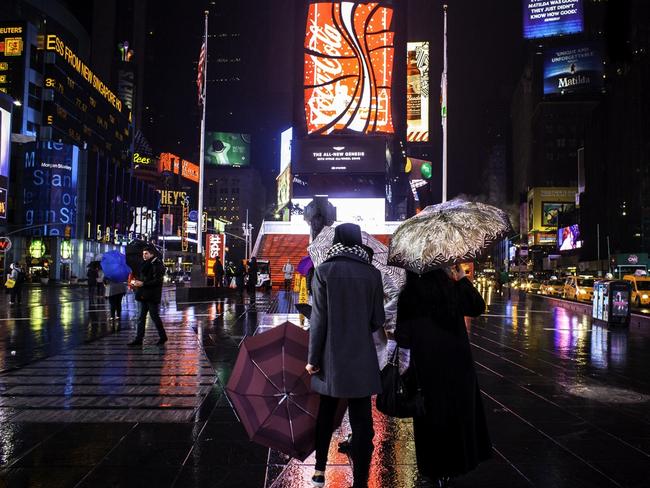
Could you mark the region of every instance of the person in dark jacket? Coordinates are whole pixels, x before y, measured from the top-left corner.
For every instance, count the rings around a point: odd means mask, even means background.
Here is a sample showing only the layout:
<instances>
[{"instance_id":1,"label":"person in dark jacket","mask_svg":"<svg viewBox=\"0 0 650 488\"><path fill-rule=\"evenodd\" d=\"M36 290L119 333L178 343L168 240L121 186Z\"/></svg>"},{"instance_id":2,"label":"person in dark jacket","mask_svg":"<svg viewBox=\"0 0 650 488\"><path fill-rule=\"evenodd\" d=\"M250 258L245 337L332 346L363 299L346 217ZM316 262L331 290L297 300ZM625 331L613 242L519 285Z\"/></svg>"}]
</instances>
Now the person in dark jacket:
<instances>
[{"instance_id":1,"label":"person in dark jacket","mask_svg":"<svg viewBox=\"0 0 650 488\"><path fill-rule=\"evenodd\" d=\"M256 292L256 288L258 279L258 267L256 257L252 257L249 261L248 266L248 293L252 296L254 296Z\"/></svg>"},{"instance_id":2,"label":"person in dark jacket","mask_svg":"<svg viewBox=\"0 0 650 488\"><path fill-rule=\"evenodd\" d=\"M240 297L243 297L244 289L245 286L246 268L242 260L240 260L235 267L234 276L237 290Z\"/></svg>"},{"instance_id":3,"label":"person in dark jacket","mask_svg":"<svg viewBox=\"0 0 650 488\"><path fill-rule=\"evenodd\" d=\"M22 302L22 292L23 286L26 280L25 273L21 268L19 263L12 263L10 266L10 273L9 278L14 279L14 286L10 290L10 304L16 304L20 305Z\"/></svg>"},{"instance_id":4,"label":"person in dark jacket","mask_svg":"<svg viewBox=\"0 0 650 488\"><path fill-rule=\"evenodd\" d=\"M316 428L316 465L312 481L315 486L324 486L328 451L333 431L334 418L340 399L347 399L353 436L350 450L353 462L354 487L367 487L374 433L371 412L371 396L381 391L380 371L372 333L382 327L385 319L383 304L383 290L380 272L369 264L368 255L361 245L361 232L359 226L352 224L342 224L335 228L334 244L328 252L326 261L316 268L312 284L312 309L307 370L311 377L311 388L321 396Z\"/></svg>"},{"instance_id":5,"label":"person in dark jacket","mask_svg":"<svg viewBox=\"0 0 650 488\"><path fill-rule=\"evenodd\" d=\"M213 268L214 278L214 283L215 287L222 287L223 285L224 271L224 267L219 257L217 257L214 264Z\"/></svg>"},{"instance_id":6,"label":"person in dark jacket","mask_svg":"<svg viewBox=\"0 0 650 488\"><path fill-rule=\"evenodd\" d=\"M98 271L94 263L89 265L87 269L88 295L90 304L94 301L96 295L97 285Z\"/></svg>"},{"instance_id":7,"label":"person in dark jacket","mask_svg":"<svg viewBox=\"0 0 650 488\"><path fill-rule=\"evenodd\" d=\"M161 261L156 255L156 249L152 246L147 246L143 251L143 256L144 262L142 265L139 276L140 280L133 280L131 284L136 290L135 296L136 300L140 302L140 313L138 323L136 336L134 340L127 345L132 346L138 346L142 345L144 337L147 314L149 314L157 329L159 336L159 340L156 345L163 345L167 340L167 336L158 309L161 300L164 272L165 274L165 267Z\"/></svg>"},{"instance_id":8,"label":"person in dark jacket","mask_svg":"<svg viewBox=\"0 0 650 488\"><path fill-rule=\"evenodd\" d=\"M469 340L464 320L464 316L477 317L485 311L485 302L460 267L439 269L420 275L407 271L406 285L399 296L395 336L399 348L410 349L410 368L415 368L419 382L425 397L426 415L413 418L417 465L420 473L424 478L430 478L436 487L446 486L450 478L469 472L481 462L491 457L491 447Z\"/></svg>"}]
</instances>

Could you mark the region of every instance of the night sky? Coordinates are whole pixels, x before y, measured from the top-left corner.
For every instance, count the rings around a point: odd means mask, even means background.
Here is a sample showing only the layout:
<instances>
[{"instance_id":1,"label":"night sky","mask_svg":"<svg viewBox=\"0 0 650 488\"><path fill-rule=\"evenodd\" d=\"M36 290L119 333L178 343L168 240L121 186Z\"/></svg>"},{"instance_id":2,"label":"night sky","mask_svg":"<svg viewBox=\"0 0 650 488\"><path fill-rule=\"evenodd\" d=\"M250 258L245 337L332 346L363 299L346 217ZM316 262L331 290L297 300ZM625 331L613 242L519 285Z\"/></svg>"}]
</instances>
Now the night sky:
<instances>
[{"instance_id":1,"label":"night sky","mask_svg":"<svg viewBox=\"0 0 650 488\"><path fill-rule=\"evenodd\" d=\"M253 164L261 170L268 185L273 185L279 159L279 133L291 125L295 58L293 54L296 0L260 0L244 2L149 0L148 50L146 56L144 132L156 151L170 151L198 162L200 112L196 100L196 66L202 35L204 9L210 9L210 28L208 78L208 129L251 133L253 137ZM500 124L506 133L512 93L521 72L525 43L521 37L521 2L517 0L484 1L478 0L453 0L449 9L449 194L478 194L482 191L480 174L485 157L485 136L488 125ZM437 102L442 61L442 2L438 0L408 0L409 39L431 41L432 136L431 155L435 165L441 158L441 134ZM232 66L219 60L239 57L240 62ZM238 81L215 81L228 77L237 72ZM275 198L272 190L268 198Z\"/></svg>"}]
</instances>

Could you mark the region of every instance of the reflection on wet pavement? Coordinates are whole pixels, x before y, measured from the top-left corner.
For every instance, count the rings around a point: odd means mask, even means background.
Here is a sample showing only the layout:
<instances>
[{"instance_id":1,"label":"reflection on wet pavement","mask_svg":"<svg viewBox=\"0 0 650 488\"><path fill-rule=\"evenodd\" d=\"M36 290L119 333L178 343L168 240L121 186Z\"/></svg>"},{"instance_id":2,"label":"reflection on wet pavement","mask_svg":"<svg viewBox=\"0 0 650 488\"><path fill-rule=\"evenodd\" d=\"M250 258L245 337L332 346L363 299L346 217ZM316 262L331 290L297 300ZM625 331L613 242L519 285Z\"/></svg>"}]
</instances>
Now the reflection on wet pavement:
<instances>
[{"instance_id":1,"label":"reflection on wet pavement","mask_svg":"<svg viewBox=\"0 0 650 488\"><path fill-rule=\"evenodd\" d=\"M309 323L293 310L293 295L281 292L238 301L228 299L176 306L172 291L167 292L162 315L172 338L163 352L153 345L134 352L123 347L133 333L136 304L129 298L121 330L113 330L106 320L105 304L88 307L82 290L65 290L65 299L58 303L50 291L35 290L21 310L0 309L0 368L6 372L0 375L0 486L115 486L281 488L307 487L313 471L313 455L302 464L249 442L222 392L243 338L289 320L305 327ZM456 487L650 487L650 323L624 331L593 325L588 317L551 305L542 297L519 295L503 296L487 288L484 292L490 307L483 317L467 322L494 448L494 459L454 482ZM374 412L376 438L370 485L374 488L408 488L419 486L410 421L394 420ZM352 481L349 457L336 451L336 445L350 429L346 419L332 442L326 487L348 487Z\"/></svg>"}]
</instances>

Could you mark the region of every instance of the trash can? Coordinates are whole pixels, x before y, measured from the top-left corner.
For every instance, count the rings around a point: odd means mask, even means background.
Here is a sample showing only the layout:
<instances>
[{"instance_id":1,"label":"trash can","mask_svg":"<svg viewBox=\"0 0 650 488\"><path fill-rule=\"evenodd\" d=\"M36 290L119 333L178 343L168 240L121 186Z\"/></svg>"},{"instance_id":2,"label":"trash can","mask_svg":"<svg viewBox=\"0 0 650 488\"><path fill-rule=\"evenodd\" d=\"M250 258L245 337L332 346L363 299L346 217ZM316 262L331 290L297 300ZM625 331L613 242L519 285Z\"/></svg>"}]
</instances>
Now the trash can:
<instances>
[{"instance_id":1,"label":"trash can","mask_svg":"<svg viewBox=\"0 0 650 488\"><path fill-rule=\"evenodd\" d=\"M631 311L630 303L631 295L631 287L629 282L620 280L601 280L594 283L593 307L592 314L594 321L603 323L607 325L620 326L629 326Z\"/></svg>"}]
</instances>

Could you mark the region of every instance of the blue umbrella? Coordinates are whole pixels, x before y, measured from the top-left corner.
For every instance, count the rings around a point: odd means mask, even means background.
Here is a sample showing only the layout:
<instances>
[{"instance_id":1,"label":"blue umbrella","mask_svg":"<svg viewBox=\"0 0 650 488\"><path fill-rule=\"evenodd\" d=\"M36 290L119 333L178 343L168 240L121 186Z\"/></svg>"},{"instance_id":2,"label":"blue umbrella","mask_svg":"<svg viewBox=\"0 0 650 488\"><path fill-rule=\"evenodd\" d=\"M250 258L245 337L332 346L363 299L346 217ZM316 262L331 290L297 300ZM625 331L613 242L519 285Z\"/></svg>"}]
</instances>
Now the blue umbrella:
<instances>
[{"instance_id":1,"label":"blue umbrella","mask_svg":"<svg viewBox=\"0 0 650 488\"><path fill-rule=\"evenodd\" d=\"M109 251L103 254L101 262L101 266L105 276L108 280L116 282L125 282L131 272L131 268L126 264L126 256L117 251Z\"/></svg>"},{"instance_id":2,"label":"blue umbrella","mask_svg":"<svg viewBox=\"0 0 650 488\"><path fill-rule=\"evenodd\" d=\"M308 274L310 269L314 267L312 260L310 256L304 256L300 261L296 269L298 273L304 276Z\"/></svg>"}]
</instances>

